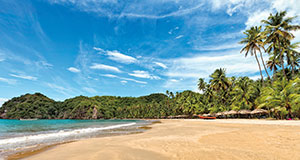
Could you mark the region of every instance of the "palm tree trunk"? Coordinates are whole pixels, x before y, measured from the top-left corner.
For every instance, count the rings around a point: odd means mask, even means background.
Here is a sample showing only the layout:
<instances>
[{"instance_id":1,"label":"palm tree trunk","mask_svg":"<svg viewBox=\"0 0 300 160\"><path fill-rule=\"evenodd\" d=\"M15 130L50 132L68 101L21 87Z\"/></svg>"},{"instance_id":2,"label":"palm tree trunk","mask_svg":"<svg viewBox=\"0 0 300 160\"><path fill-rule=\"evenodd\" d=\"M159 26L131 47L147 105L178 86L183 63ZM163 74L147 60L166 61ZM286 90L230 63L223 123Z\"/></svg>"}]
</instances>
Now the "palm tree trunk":
<instances>
[{"instance_id":1,"label":"palm tree trunk","mask_svg":"<svg viewBox=\"0 0 300 160\"><path fill-rule=\"evenodd\" d=\"M292 66L292 77L296 76L295 75L294 68L295 70L294 65L295 64L290 65Z\"/></svg>"},{"instance_id":2,"label":"palm tree trunk","mask_svg":"<svg viewBox=\"0 0 300 160\"><path fill-rule=\"evenodd\" d=\"M266 68L262 54L261 50L259 50L261 59L263 64L264 68L269 80L270 80L270 77Z\"/></svg>"},{"instance_id":3,"label":"palm tree trunk","mask_svg":"<svg viewBox=\"0 0 300 160\"><path fill-rule=\"evenodd\" d=\"M273 73L273 81L275 81L277 77L276 74L276 70L274 68Z\"/></svg>"},{"instance_id":4,"label":"palm tree trunk","mask_svg":"<svg viewBox=\"0 0 300 160\"><path fill-rule=\"evenodd\" d=\"M257 61L260 72L262 84L263 84L263 77L260 64L258 59L257 56L256 51L254 51L254 53L256 60Z\"/></svg>"},{"instance_id":5,"label":"palm tree trunk","mask_svg":"<svg viewBox=\"0 0 300 160\"><path fill-rule=\"evenodd\" d=\"M284 65L283 55L282 54L280 58L281 62L281 65L284 77L287 78L286 75Z\"/></svg>"}]
</instances>

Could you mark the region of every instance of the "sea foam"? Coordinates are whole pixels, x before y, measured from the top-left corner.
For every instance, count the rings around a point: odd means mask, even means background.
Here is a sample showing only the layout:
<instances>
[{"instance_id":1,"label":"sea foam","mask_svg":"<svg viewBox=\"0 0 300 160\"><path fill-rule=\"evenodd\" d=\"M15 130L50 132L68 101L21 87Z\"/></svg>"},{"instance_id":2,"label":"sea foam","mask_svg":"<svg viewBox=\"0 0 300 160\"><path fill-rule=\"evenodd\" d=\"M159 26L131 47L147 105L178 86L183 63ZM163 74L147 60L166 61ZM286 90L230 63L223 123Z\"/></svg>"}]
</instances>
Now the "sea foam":
<instances>
[{"instance_id":1,"label":"sea foam","mask_svg":"<svg viewBox=\"0 0 300 160\"><path fill-rule=\"evenodd\" d=\"M19 148L23 148L27 146L31 146L33 145L46 143L55 142L61 142L65 140L75 139L79 139L86 135L92 134L99 131L115 129L125 127L132 126L136 124L135 122L131 123L121 124L116 125L94 128L87 128L70 130L66 131L62 130L50 133L45 133L34 135L30 135L26 136L18 137L3 139L0 140L0 151L7 150L14 150Z\"/></svg>"}]
</instances>

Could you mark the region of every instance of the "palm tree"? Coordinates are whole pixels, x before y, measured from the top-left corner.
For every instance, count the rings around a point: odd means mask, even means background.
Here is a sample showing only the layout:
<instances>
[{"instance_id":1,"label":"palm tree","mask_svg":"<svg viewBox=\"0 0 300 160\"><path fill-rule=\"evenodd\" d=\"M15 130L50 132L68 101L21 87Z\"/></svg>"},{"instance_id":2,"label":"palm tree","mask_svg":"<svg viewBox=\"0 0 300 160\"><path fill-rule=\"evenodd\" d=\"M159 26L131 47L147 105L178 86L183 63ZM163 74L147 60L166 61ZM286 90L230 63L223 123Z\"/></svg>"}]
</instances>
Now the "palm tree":
<instances>
[{"instance_id":1,"label":"palm tree","mask_svg":"<svg viewBox=\"0 0 300 160\"><path fill-rule=\"evenodd\" d=\"M295 49L299 48L299 46L300 42L296 43L294 43L286 47L286 52L288 65L289 64L291 67L293 77L295 74L296 67L299 66L300 60L300 53Z\"/></svg>"},{"instance_id":2,"label":"palm tree","mask_svg":"<svg viewBox=\"0 0 300 160\"><path fill-rule=\"evenodd\" d=\"M255 94L255 88L253 80L247 77L241 77L237 80L236 84L231 93L233 96L232 101L233 99L232 108L233 109L238 109L236 110L243 109L250 109L254 106L253 105Z\"/></svg>"},{"instance_id":3,"label":"palm tree","mask_svg":"<svg viewBox=\"0 0 300 160\"><path fill-rule=\"evenodd\" d=\"M292 108L293 109L300 105L300 79L298 78L289 81L284 78L281 80L276 80L271 86L263 88L262 94L260 99L262 103L259 106L259 108L266 108L270 110L272 108L279 111L284 111L284 110L288 111L289 117L291 117Z\"/></svg>"},{"instance_id":4,"label":"palm tree","mask_svg":"<svg viewBox=\"0 0 300 160\"><path fill-rule=\"evenodd\" d=\"M210 75L210 76L212 79L210 81L212 88L217 91L224 90L226 90L229 86L229 81L226 76L226 72L225 69L221 68L220 69L216 69L213 74Z\"/></svg>"},{"instance_id":5,"label":"palm tree","mask_svg":"<svg viewBox=\"0 0 300 160\"><path fill-rule=\"evenodd\" d=\"M273 71L273 80L275 78L276 74L275 74L278 68L276 67L280 65L278 58L274 55L272 56L271 56L267 62L267 67L270 68L271 71Z\"/></svg>"},{"instance_id":6,"label":"palm tree","mask_svg":"<svg viewBox=\"0 0 300 160\"><path fill-rule=\"evenodd\" d=\"M264 43L269 45L269 46L266 51L270 54L273 53L274 55L279 57L284 76L286 77L285 69L284 64L284 46L290 45L290 41L294 38L294 35L289 31L295 31L300 29L300 25L292 25L290 24L293 20L296 17L289 17L285 18L286 14L286 11L283 11L278 13L278 12L274 15L270 14L270 15L267 20L262 20L262 23L266 24L266 26L265 30L267 35L266 39Z\"/></svg>"},{"instance_id":7,"label":"palm tree","mask_svg":"<svg viewBox=\"0 0 300 160\"><path fill-rule=\"evenodd\" d=\"M239 43L244 44L246 45L244 46L246 47L242 48L241 53L244 52L245 52L245 56L246 58L249 52L250 52L252 57L254 55L258 64L258 65L260 72L262 83L263 81L263 77L260 64L258 59L257 56L256 51L259 51L261 55L262 62L269 79L270 79L269 75L265 66L261 51L261 47L262 49L264 45L263 40L264 37L262 32L261 31L261 25L260 27L254 26L256 27L251 27L250 29L243 33L247 36Z\"/></svg>"},{"instance_id":8,"label":"palm tree","mask_svg":"<svg viewBox=\"0 0 300 160\"><path fill-rule=\"evenodd\" d=\"M225 69L219 68L221 69L216 69L210 76L210 78L213 78L210 81L210 85L214 94L214 98L216 99L212 100L217 103L213 104L219 107L217 108L222 108L227 110L228 105L227 105L230 100L228 97L229 93L230 82L225 73Z\"/></svg>"},{"instance_id":9,"label":"palm tree","mask_svg":"<svg viewBox=\"0 0 300 160\"><path fill-rule=\"evenodd\" d=\"M206 85L206 81L205 83L204 78L199 78L198 83L198 89L201 91L205 91Z\"/></svg>"}]
</instances>

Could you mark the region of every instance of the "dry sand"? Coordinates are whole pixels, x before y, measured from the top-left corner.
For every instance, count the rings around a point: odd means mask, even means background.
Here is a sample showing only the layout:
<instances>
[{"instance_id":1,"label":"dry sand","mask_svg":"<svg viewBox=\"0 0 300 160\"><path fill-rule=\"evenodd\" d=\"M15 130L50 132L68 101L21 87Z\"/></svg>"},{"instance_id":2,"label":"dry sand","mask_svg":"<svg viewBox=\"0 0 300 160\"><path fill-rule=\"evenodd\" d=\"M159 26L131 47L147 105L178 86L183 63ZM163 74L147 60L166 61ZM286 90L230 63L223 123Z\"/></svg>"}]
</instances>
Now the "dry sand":
<instances>
[{"instance_id":1,"label":"dry sand","mask_svg":"<svg viewBox=\"0 0 300 160\"><path fill-rule=\"evenodd\" d=\"M162 123L151 125L152 129L140 134L124 135L112 137L95 138L83 140L71 143L63 144L35 155L27 158L31 160L120 160L128 160L126 159L143 160L179 159L181 160L204 159L241 159L245 160L250 159L260 160L273 159L287 159L300 160L300 121L282 121L248 120L217 120L213 121L197 120L162 120Z\"/></svg>"}]
</instances>

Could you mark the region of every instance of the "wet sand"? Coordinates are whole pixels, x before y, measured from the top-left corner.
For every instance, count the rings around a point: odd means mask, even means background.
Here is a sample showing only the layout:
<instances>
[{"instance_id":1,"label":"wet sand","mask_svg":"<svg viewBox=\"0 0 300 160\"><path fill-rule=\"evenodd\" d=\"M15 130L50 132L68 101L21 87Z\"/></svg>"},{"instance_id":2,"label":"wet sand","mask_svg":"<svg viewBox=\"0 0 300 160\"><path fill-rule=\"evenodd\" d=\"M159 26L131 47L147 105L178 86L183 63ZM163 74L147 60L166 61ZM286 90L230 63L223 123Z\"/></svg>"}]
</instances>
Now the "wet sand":
<instances>
[{"instance_id":1,"label":"wet sand","mask_svg":"<svg viewBox=\"0 0 300 160\"><path fill-rule=\"evenodd\" d=\"M178 159L182 160L199 159L242 159L246 160L251 159L260 160L271 159L300 159L300 121L277 121L255 120L215 120L211 121L203 120L161 120L162 123L153 124L151 129L143 133L110 137L93 138L82 140L76 142L59 145L42 152L26 158L32 160L83 160L109 160L127 160L131 159L138 160L145 160Z\"/></svg>"}]
</instances>

